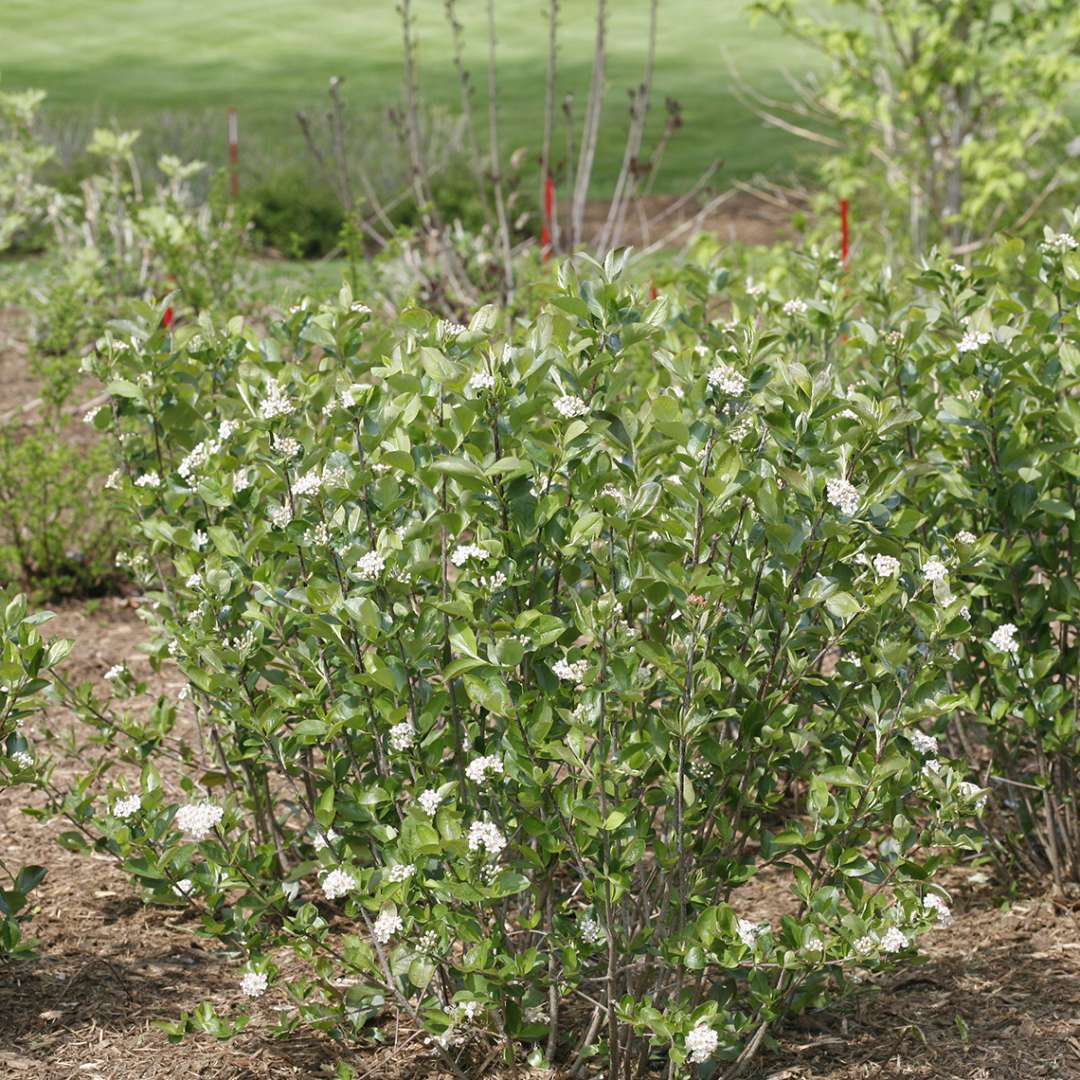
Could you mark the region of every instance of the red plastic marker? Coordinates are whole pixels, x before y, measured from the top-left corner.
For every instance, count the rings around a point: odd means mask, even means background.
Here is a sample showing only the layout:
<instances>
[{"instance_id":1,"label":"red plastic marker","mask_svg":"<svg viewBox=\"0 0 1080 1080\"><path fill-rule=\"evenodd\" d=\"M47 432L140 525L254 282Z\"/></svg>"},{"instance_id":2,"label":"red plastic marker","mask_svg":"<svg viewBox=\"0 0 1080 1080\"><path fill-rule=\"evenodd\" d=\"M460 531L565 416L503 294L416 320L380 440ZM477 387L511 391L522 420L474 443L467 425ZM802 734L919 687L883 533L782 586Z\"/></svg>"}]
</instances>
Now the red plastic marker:
<instances>
[{"instance_id":1,"label":"red plastic marker","mask_svg":"<svg viewBox=\"0 0 1080 1080\"><path fill-rule=\"evenodd\" d=\"M544 192L544 216L541 228L541 238L542 260L546 262L550 258L552 250L552 240L550 226L553 219L554 207L554 184L550 172L545 179Z\"/></svg>"},{"instance_id":2,"label":"red plastic marker","mask_svg":"<svg viewBox=\"0 0 1080 1080\"><path fill-rule=\"evenodd\" d=\"M239 195L238 174L238 117L236 107L229 107L228 112L227 133L229 153L230 177L230 189L231 197L235 200Z\"/></svg>"},{"instance_id":3,"label":"red plastic marker","mask_svg":"<svg viewBox=\"0 0 1080 1080\"><path fill-rule=\"evenodd\" d=\"M170 305L165 310L163 314L161 324L163 328L170 329L173 324L174 318L174 308ZM170 286L175 283L175 279L172 274L167 275Z\"/></svg>"},{"instance_id":4,"label":"red plastic marker","mask_svg":"<svg viewBox=\"0 0 1080 1080\"><path fill-rule=\"evenodd\" d=\"M842 198L840 202L842 259L845 269L848 263L850 246L849 221L848 215L849 207L848 199Z\"/></svg>"}]
</instances>

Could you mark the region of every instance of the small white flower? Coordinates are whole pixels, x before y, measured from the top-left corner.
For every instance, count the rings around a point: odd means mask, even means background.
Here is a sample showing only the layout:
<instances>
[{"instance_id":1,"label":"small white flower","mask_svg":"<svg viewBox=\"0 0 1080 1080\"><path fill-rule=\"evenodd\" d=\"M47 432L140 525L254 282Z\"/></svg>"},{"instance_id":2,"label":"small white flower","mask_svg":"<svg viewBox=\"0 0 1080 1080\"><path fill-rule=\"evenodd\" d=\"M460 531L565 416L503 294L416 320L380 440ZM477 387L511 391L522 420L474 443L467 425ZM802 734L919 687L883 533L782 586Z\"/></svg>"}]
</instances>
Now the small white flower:
<instances>
[{"instance_id":1,"label":"small white flower","mask_svg":"<svg viewBox=\"0 0 1080 1080\"><path fill-rule=\"evenodd\" d=\"M275 449L283 458L288 459L294 458L300 455L303 449L302 445L297 439L290 437L285 437L276 439Z\"/></svg>"},{"instance_id":2,"label":"small white flower","mask_svg":"<svg viewBox=\"0 0 1080 1080\"><path fill-rule=\"evenodd\" d=\"M1057 233L1049 235L1046 240L1040 244L1040 248L1045 251L1049 251L1061 253L1068 251L1072 251L1077 249L1078 243L1075 237L1067 233Z\"/></svg>"},{"instance_id":3,"label":"small white flower","mask_svg":"<svg viewBox=\"0 0 1080 1080\"><path fill-rule=\"evenodd\" d=\"M475 544L470 543L456 546L450 556L450 560L455 566L460 568L469 560L473 558L483 560L488 559L488 552L483 548Z\"/></svg>"},{"instance_id":4,"label":"small white flower","mask_svg":"<svg viewBox=\"0 0 1080 1080\"><path fill-rule=\"evenodd\" d=\"M926 579L931 582L941 582L946 579L948 572L946 567L943 562L936 558L931 558L924 563L923 569L923 573Z\"/></svg>"},{"instance_id":5,"label":"small white flower","mask_svg":"<svg viewBox=\"0 0 1080 1080\"><path fill-rule=\"evenodd\" d=\"M385 559L375 551L371 551L362 556L358 561L356 567L357 574L364 580L376 580L382 572L385 566Z\"/></svg>"},{"instance_id":6,"label":"small white flower","mask_svg":"<svg viewBox=\"0 0 1080 1080\"><path fill-rule=\"evenodd\" d=\"M106 672L103 677L106 681L118 681L122 679L126 673L125 665L122 663L111 666Z\"/></svg>"},{"instance_id":7,"label":"small white flower","mask_svg":"<svg viewBox=\"0 0 1080 1080\"><path fill-rule=\"evenodd\" d=\"M580 684L583 680L588 668L588 661L583 658L570 663L564 658L555 662L552 666L552 671L560 680Z\"/></svg>"},{"instance_id":8,"label":"small white flower","mask_svg":"<svg viewBox=\"0 0 1080 1080\"><path fill-rule=\"evenodd\" d=\"M176 882L173 888L173 892L180 897L186 897L191 895L195 889L194 883L191 879L183 878Z\"/></svg>"},{"instance_id":9,"label":"small white flower","mask_svg":"<svg viewBox=\"0 0 1080 1080\"><path fill-rule=\"evenodd\" d=\"M483 370L479 370L472 375L467 384L469 389L478 392L487 391L493 389L495 385L495 380L494 376Z\"/></svg>"},{"instance_id":10,"label":"small white flower","mask_svg":"<svg viewBox=\"0 0 1080 1080\"><path fill-rule=\"evenodd\" d=\"M408 880L415 873L416 867L411 864L395 864L389 867L387 875L389 881L393 883L399 883Z\"/></svg>"},{"instance_id":11,"label":"small white flower","mask_svg":"<svg viewBox=\"0 0 1080 1080\"><path fill-rule=\"evenodd\" d=\"M264 419L268 420L292 414L295 410L295 406L275 379L268 379L266 385L266 394L259 407L259 415Z\"/></svg>"},{"instance_id":12,"label":"small white flower","mask_svg":"<svg viewBox=\"0 0 1080 1080\"><path fill-rule=\"evenodd\" d=\"M159 488L161 484L161 479L159 475L156 471L151 471L140 475L134 482L137 487L153 489Z\"/></svg>"},{"instance_id":13,"label":"small white flower","mask_svg":"<svg viewBox=\"0 0 1080 1080\"><path fill-rule=\"evenodd\" d=\"M292 519L292 510L288 504L282 504L271 508L268 515L271 525L276 528L282 529L286 528Z\"/></svg>"},{"instance_id":14,"label":"small white flower","mask_svg":"<svg viewBox=\"0 0 1080 1080\"><path fill-rule=\"evenodd\" d=\"M506 846L506 839L494 823L487 821L474 821L470 827L468 838L468 845L471 852L483 849L490 855L497 857Z\"/></svg>"},{"instance_id":15,"label":"small white flower","mask_svg":"<svg viewBox=\"0 0 1080 1080\"><path fill-rule=\"evenodd\" d=\"M1011 623L1003 623L992 633L990 640L990 644L999 651L1016 655L1019 650L1019 643L1016 639L1017 627Z\"/></svg>"},{"instance_id":16,"label":"small white flower","mask_svg":"<svg viewBox=\"0 0 1080 1080\"><path fill-rule=\"evenodd\" d=\"M804 300L796 298L785 302L782 309L784 314L790 316L802 316L806 314L808 310L808 305Z\"/></svg>"},{"instance_id":17,"label":"small white flower","mask_svg":"<svg viewBox=\"0 0 1080 1080\"><path fill-rule=\"evenodd\" d=\"M942 768L940 761L935 758L929 758L924 763L921 770L921 775L928 777L940 775Z\"/></svg>"},{"instance_id":18,"label":"small white flower","mask_svg":"<svg viewBox=\"0 0 1080 1080\"><path fill-rule=\"evenodd\" d=\"M99 413L105 406L99 406L91 409L86 412L83 417L83 422L89 425L93 423Z\"/></svg>"},{"instance_id":19,"label":"small white flower","mask_svg":"<svg viewBox=\"0 0 1080 1080\"><path fill-rule=\"evenodd\" d=\"M705 1062L716 1052L719 1042L718 1033L713 1029L703 1024L699 1024L688 1033L685 1041L686 1049L690 1052L688 1060L696 1064Z\"/></svg>"},{"instance_id":20,"label":"small white flower","mask_svg":"<svg viewBox=\"0 0 1080 1080\"><path fill-rule=\"evenodd\" d=\"M853 943L853 947L856 953L864 955L875 952L877 950L879 942L876 936L872 934L868 934L859 938Z\"/></svg>"},{"instance_id":21,"label":"small white flower","mask_svg":"<svg viewBox=\"0 0 1080 1080\"><path fill-rule=\"evenodd\" d=\"M122 471L119 469L115 469L108 476L103 485L106 490L118 490L122 479Z\"/></svg>"},{"instance_id":22,"label":"small white flower","mask_svg":"<svg viewBox=\"0 0 1080 1080\"><path fill-rule=\"evenodd\" d=\"M758 936L760 936L764 929L745 919L739 918L736 921L736 934L747 948L754 949Z\"/></svg>"},{"instance_id":23,"label":"small white flower","mask_svg":"<svg viewBox=\"0 0 1080 1080\"><path fill-rule=\"evenodd\" d=\"M252 998L258 998L264 994L268 985L268 978L266 974L262 973L249 971L243 975L240 986L242 993L246 996Z\"/></svg>"},{"instance_id":24,"label":"small white flower","mask_svg":"<svg viewBox=\"0 0 1080 1080\"><path fill-rule=\"evenodd\" d=\"M32 768L34 764L34 760L31 754L24 750L16 750L10 755L11 759L19 769L28 769Z\"/></svg>"},{"instance_id":25,"label":"small white flower","mask_svg":"<svg viewBox=\"0 0 1080 1080\"><path fill-rule=\"evenodd\" d=\"M926 734L916 729L908 733L909 739L917 753L930 755L936 753L938 746L937 740L934 736Z\"/></svg>"},{"instance_id":26,"label":"small white flower","mask_svg":"<svg viewBox=\"0 0 1080 1080\"><path fill-rule=\"evenodd\" d=\"M554 400L554 407L561 416L568 419L583 415L588 412L588 405L579 397L575 395L564 395Z\"/></svg>"},{"instance_id":27,"label":"small white flower","mask_svg":"<svg viewBox=\"0 0 1080 1080\"><path fill-rule=\"evenodd\" d=\"M578 919L578 928L582 940L591 945L599 945L603 943L606 937L603 928L597 919L590 914L585 914Z\"/></svg>"},{"instance_id":28,"label":"small white flower","mask_svg":"<svg viewBox=\"0 0 1080 1080\"><path fill-rule=\"evenodd\" d=\"M340 838L339 834L332 828L325 831L318 831L312 840L315 850L319 851L325 849L331 844L337 842Z\"/></svg>"},{"instance_id":29,"label":"small white flower","mask_svg":"<svg viewBox=\"0 0 1080 1080\"><path fill-rule=\"evenodd\" d=\"M936 915L937 924L942 927L946 927L950 925L952 921L951 910L941 897L936 894L931 893L926 895L923 902L924 908Z\"/></svg>"},{"instance_id":30,"label":"small white flower","mask_svg":"<svg viewBox=\"0 0 1080 1080\"><path fill-rule=\"evenodd\" d=\"M317 469L312 469L302 476L297 478L293 485L294 494L298 496L318 494L321 489L322 483L322 477Z\"/></svg>"},{"instance_id":31,"label":"small white flower","mask_svg":"<svg viewBox=\"0 0 1080 1080\"><path fill-rule=\"evenodd\" d=\"M192 543L196 550L201 550L206 547L209 541L208 534L202 530L195 530L192 535Z\"/></svg>"},{"instance_id":32,"label":"small white flower","mask_svg":"<svg viewBox=\"0 0 1080 1080\"><path fill-rule=\"evenodd\" d=\"M400 916L391 909L385 909L378 916L373 927L373 935L376 941L382 944L388 943L395 933L400 932L403 927L403 922Z\"/></svg>"},{"instance_id":33,"label":"small white flower","mask_svg":"<svg viewBox=\"0 0 1080 1080\"><path fill-rule=\"evenodd\" d=\"M709 387L731 397L741 396L745 391L747 386L746 379L740 374L725 364L720 363L707 374L706 379Z\"/></svg>"},{"instance_id":34,"label":"small white flower","mask_svg":"<svg viewBox=\"0 0 1080 1080\"><path fill-rule=\"evenodd\" d=\"M882 937L880 943L881 950L886 953L896 953L908 947L908 941L904 933L896 927L890 927Z\"/></svg>"},{"instance_id":35,"label":"small white flower","mask_svg":"<svg viewBox=\"0 0 1080 1080\"><path fill-rule=\"evenodd\" d=\"M113 815L118 818L123 819L127 819L136 813L141 807L141 797L137 794L133 794L122 798L116 801L113 808Z\"/></svg>"},{"instance_id":36,"label":"small white flower","mask_svg":"<svg viewBox=\"0 0 1080 1080\"><path fill-rule=\"evenodd\" d=\"M390 729L389 736L391 748L397 752L404 752L413 746L415 739L415 730L411 722L404 721L395 725Z\"/></svg>"},{"instance_id":37,"label":"small white flower","mask_svg":"<svg viewBox=\"0 0 1080 1080\"><path fill-rule=\"evenodd\" d=\"M982 346L988 344L992 339L991 333L974 331L968 330L957 344L957 352L961 354L978 350Z\"/></svg>"},{"instance_id":38,"label":"small white flower","mask_svg":"<svg viewBox=\"0 0 1080 1080\"><path fill-rule=\"evenodd\" d=\"M245 468L241 468L236 470L233 474L233 488L234 494L238 494L248 489L252 483L252 476L251 471Z\"/></svg>"},{"instance_id":39,"label":"small white flower","mask_svg":"<svg viewBox=\"0 0 1080 1080\"><path fill-rule=\"evenodd\" d=\"M861 499L859 492L850 482L842 478L829 478L826 484L826 495L829 503L841 510L841 512L849 516L853 516L857 513Z\"/></svg>"},{"instance_id":40,"label":"small white flower","mask_svg":"<svg viewBox=\"0 0 1080 1080\"><path fill-rule=\"evenodd\" d=\"M465 769L467 778L477 784L482 784L489 774L503 774L503 762L495 755L475 757Z\"/></svg>"},{"instance_id":41,"label":"small white flower","mask_svg":"<svg viewBox=\"0 0 1080 1080\"><path fill-rule=\"evenodd\" d=\"M957 542L962 545L971 545L976 543L978 537L966 530L962 530L956 535Z\"/></svg>"},{"instance_id":42,"label":"small white flower","mask_svg":"<svg viewBox=\"0 0 1080 1080\"><path fill-rule=\"evenodd\" d=\"M206 837L218 824L223 819L224 809L209 802L195 804L188 804L180 807L175 815L174 823L179 830L189 835L196 840L200 840Z\"/></svg>"},{"instance_id":43,"label":"small white flower","mask_svg":"<svg viewBox=\"0 0 1080 1080\"><path fill-rule=\"evenodd\" d=\"M435 789L427 789L420 794L417 800L424 811L428 816L434 816L442 800L442 796Z\"/></svg>"},{"instance_id":44,"label":"small white flower","mask_svg":"<svg viewBox=\"0 0 1080 1080\"><path fill-rule=\"evenodd\" d=\"M340 869L335 869L329 872L322 883L323 892L327 900L334 900L346 895L356 887L356 881L349 873Z\"/></svg>"},{"instance_id":45,"label":"small white flower","mask_svg":"<svg viewBox=\"0 0 1080 1080\"><path fill-rule=\"evenodd\" d=\"M962 781L959 785L959 793L961 797L967 800L974 800L976 812L981 813L985 807L988 797L986 791L978 785L968 781Z\"/></svg>"},{"instance_id":46,"label":"small white flower","mask_svg":"<svg viewBox=\"0 0 1080 1080\"><path fill-rule=\"evenodd\" d=\"M879 577L895 577L899 574L900 568L900 563L898 559L892 556L883 554L874 555L873 563L874 569Z\"/></svg>"}]
</instances>

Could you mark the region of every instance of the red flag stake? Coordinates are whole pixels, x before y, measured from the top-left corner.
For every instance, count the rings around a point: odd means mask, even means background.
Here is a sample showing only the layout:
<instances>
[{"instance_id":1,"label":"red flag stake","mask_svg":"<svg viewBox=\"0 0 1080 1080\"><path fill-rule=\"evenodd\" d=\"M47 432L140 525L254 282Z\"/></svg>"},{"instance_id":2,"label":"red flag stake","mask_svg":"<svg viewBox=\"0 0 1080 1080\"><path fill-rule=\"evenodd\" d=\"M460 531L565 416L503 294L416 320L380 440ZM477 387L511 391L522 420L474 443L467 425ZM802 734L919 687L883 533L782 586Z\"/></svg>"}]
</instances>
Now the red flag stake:
<instances>
[{"instance_id":1,"label":"red flag stake","mask_svg":"<svg viewBox=\"0 0 1080 1080\"><path fill-rule=\"evenodd\" d=\"M550 172L545 179L544 192L544 214L541 229L541 253L543 261L548 261L552 252L551 226L554 212L554 183Z\"/></svg>"},{"instance_id":2,"label":"red flag stake","mask_svg":"<svg viewBox=\"0 0 1080 1080\"><path fill-rule=\"evenodd\" d=\"M174 308L170 305L164 311L161 324L164 329L170 329L174 320ZM171 286L176 280L172 274L168 274L167 279Z\"/></svg>"},{"instance_id":3,"label":"red flag stake","mask_svg":"<svg viewBox=\"0 0 1080 1080\"><path fill-rule=\"evenodd\" d=\"M840 199L841 233L842 262L846 270L848 262L850 247L849 218L848 216L849 208L849 203L847 198Z\"/></svg>"},{"instance_id":4,"label":"red flag stake","mask_svg":"<svg viewBox=\"0 0 1080 1080\"><path fill-rule=\"evenodd\" d=\"M230 174L230 190L231 196L234 200L238 198L239 191L238 174L238 118L236 106L228 108L227 132Z\"/></svg>"}]
</instances>

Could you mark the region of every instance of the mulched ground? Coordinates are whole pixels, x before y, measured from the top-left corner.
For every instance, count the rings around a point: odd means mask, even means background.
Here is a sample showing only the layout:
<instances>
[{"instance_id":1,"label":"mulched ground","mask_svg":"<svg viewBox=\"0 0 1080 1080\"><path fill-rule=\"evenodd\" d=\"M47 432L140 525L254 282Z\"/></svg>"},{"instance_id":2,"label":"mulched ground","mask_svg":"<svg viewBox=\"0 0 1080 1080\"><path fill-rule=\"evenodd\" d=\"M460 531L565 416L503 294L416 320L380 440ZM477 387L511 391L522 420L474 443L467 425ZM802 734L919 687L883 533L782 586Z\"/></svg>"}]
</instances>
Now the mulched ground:
<instances>
[{"instance_id":1,"label":"mulched ground","mask_svg":"<svg viewBox=\"0 0 1080 1080\"><path fill-rule=\"evenodd\" d=\"M0 967L0 1076L40 1080L179 1080L190 1077L231 1080L332 1076L337 1061L349 1061L366 1080L436 1080L444 1074L416 1035L386 1024L384 1049L345 1051L319 1036L272 1037L283 999L271 993L257 1003L252 1027L229 1043L199 1035L172 1047L153 1023L209 999L226 1015L238 1003L238 961L194 934L194 923L184 913L144 907L109 860L66 852L53 842L60 823L41 824L21 813L21 793L0 793L0 833L11 861L47 865L49 874L34 896L39 909L30 929L40 942L40 960ZM1080 905L1037 895L1006 903L980 871L954 870L949 883L956 917L952 928L926 937L926 964L870 982L860 994L832 1010L809 1014L777 1034L776 1042L747 1076L761 1080L1012 1080L1016 1078L1080 1078ZM139 649L145 631L131 600L109 600L89 611L77 605L62 607L51 629L80 642L68 663L72 679L99 679L111 665L124 659L138 675L150 676ZM178 688L179 680L167 671L150 678L148 697ZM516 1075L489 1067L474 1075L490 1077Z\"/></svg>"}]
</instances>

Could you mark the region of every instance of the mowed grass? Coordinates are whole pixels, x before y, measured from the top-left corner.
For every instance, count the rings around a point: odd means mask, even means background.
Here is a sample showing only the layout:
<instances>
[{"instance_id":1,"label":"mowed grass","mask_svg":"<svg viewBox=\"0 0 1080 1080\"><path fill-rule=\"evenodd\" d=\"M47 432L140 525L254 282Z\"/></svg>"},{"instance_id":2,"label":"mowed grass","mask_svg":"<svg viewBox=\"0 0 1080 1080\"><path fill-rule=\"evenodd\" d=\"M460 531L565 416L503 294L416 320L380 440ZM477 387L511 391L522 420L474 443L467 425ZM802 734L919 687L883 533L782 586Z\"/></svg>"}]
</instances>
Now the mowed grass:
<instances>
[{"instance_id":1,"label":"mowed grass","mask_svg":"<svg viewBox=\"0 0 1080 1080\"><path fill-rule=\"evenodd\" d=\"M364 117L368 127L384 124L386 109L402 101L402 30L393 0L5 0L0 5L0 85L8 89L36 86L47 90L53 117L75 117L151 129L164 114L221 115L221 136L210 141L202 155L214 163L222 159L225 109L234 104L240 111L242 146L261 162L302 160L304 152L295 121L297 107L317 108L330 76L343 75L351 115ZM664 121L664 97L675 97L684 107L685 126L672 142L657 190L684 191L714 159L724 159L727 178L788 171L806 154L804 143L764 125L734 97L724 55L729 56L749 82L770 94L788 95L784 72L802 73L813 58L781 36L767 21L752 25L743 0L662 0L650 129L655 136ZM538 150L542 128L546 55L546 0L496 0L502 150ZM607 98L593 193L600 194L618 172L627 121L627 89L641 79L648 25L649 0L609 0ZM460 88L452 62L443 0L414 0L423 102L456 111ZM595 0L561 0L559 94L572 93L579 122L588 92L595 27ZM487 109L486 0L458 0L477 107ZM557 145L565 149L565 131L560 125ZM477 118L486 133L486 113Z\"/></svg>"}]
</instances>

